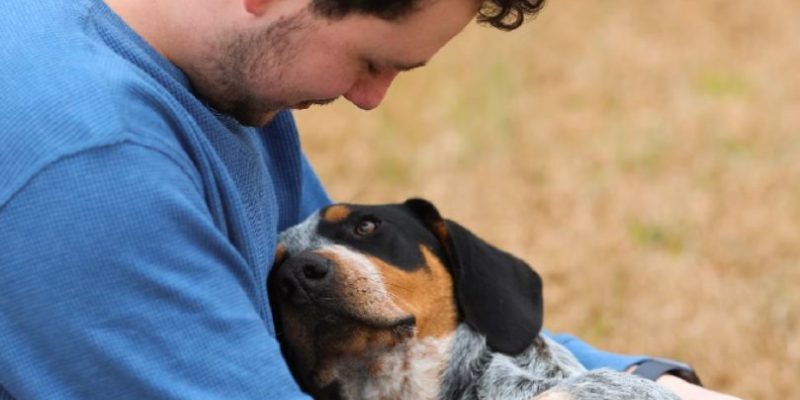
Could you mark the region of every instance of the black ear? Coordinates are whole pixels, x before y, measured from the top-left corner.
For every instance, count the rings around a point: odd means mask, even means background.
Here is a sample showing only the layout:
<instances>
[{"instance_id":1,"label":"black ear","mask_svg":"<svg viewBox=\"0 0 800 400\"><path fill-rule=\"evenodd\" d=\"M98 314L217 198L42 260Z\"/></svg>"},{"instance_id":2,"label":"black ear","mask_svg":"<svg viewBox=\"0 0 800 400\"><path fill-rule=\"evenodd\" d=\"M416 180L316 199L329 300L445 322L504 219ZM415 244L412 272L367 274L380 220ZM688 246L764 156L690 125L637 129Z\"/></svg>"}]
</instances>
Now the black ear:
<instances>
[{"instance_id":1,"label":"black ear","mask_svg":"<svg viewBox=\"0 0 800 400\"><path fill-rule=\"evenodd\" d=\"M465 321L476 330L486 336L487 344L493 350L514 356L529 347L542 328L543 312L542 281L538 274L525 262L487 243L462 226L450 220L443 220L432 204L421 199L412 199L406 202L443 243L450 261L459 309Z\"/></svg>"},{"instance_id":2,"label":"black ear","mask_svg":"<svg viewBox=\"0 0 800 400\"><path fill-rule=\"evenodd\" d=\"M441 235L446 234L445 230L444 221L437 209L430 201L420 198L410 198L403 203L416 217L418 219L441 240Z\"/></svg>"}]
</instances>

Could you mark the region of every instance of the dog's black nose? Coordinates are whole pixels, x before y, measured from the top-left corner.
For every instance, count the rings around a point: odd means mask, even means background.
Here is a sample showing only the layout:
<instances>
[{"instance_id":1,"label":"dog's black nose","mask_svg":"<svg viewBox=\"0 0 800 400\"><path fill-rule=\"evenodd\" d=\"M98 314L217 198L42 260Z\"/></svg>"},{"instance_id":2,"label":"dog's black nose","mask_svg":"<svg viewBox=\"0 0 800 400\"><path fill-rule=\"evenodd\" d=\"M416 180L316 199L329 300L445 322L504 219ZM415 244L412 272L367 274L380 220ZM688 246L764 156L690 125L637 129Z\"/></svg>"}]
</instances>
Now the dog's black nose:
<instances>
[{"instance_id":1,"label":"dog's black nose","mask_svg":"<svg viewBox=\"0 0 800 400\"><path fill-rule=\"evenodd\" d=\"M327 259L318 256L316 257L309 257L309 259L302 262L302 273L304 280L311 284L315 284L324 280L330 272L330 268Z\"/></svg>"},{"instance_id":2,"label":"dog's black nose","mask_svg":"<svg viewBox=\"0 0 800 400\"><path fill-rule=\"evenodd\" d=\"M303 304L308 302L308 296L316 294L327 289L332 278L333 274L332 268L329 260L313 252L305 252L294 256L285 261L280 267L278 274L278 278L281 290L283 295L292 302L296 304Z\"/></svg>"}]
</instances>

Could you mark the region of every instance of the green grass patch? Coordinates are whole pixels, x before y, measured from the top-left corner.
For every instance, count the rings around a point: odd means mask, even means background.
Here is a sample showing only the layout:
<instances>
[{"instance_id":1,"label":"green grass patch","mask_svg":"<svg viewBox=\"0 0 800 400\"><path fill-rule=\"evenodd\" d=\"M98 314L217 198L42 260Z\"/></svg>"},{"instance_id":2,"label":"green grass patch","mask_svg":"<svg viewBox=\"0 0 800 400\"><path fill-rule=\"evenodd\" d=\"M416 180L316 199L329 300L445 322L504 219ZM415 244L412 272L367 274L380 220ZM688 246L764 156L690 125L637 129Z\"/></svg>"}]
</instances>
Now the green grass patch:
<instances>
[{"instance_id":1,"label":"green grass patch","mask_svg":"<svg viewBox=\"0 0 800 400\"><path fill-rule=\"evenodd\" d=\"M658 249L666 251L670 253L680 253L684 248L684 241L679 230L660 224L636 220L629 223L627 227L628 236L638 245L645 247Z\"/></svg>"},{"instance_id":2,"label":"green grass patch","mask_svg":"<svg viewBox=\"0 0 800 400\"><path fill-rule=\"evenodd\" d=\"M743 139L733 138L723 138L720 142L721 147L723 151L727 154L734 156L742 156L746 157L754 155L754 147L751 141Z\"/></svg>"},{"instance_id":3,"label":"green grass patch","mask_svg":"<svg viewBox=\"0 0 800 400\"><path fill-rule=\"evenodd\" d=\"M732 71L708 70L698 74L695 84L698 90L704 94L713 97L739 97L744 96L750 93L751 87L744 76Z\"/></svg>"}]
</instances>

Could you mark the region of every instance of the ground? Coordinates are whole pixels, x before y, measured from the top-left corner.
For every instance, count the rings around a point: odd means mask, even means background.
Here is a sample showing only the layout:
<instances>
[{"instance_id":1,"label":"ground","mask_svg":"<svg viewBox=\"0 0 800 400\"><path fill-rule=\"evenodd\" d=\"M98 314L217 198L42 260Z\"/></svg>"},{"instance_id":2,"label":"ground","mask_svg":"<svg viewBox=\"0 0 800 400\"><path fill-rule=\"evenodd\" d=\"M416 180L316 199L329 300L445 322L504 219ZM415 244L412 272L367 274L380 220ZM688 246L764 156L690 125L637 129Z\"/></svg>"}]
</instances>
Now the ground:
<instances>
[{"instance_id":1,"label":"ground","mask_svg":"<svg viewBox=\"0 0 800 400\"><path fill-rule=\"evenodd\" d=\"M708 386L746 398L792 398L800 370L800 171L800 3L794 0L702 0L602 1L552 0L537 19L512 34L472 25L425 68L399 77L381 108L367 113L343 103L296 113L308 155L335 200L357 202L396 202L415 195L433 200L445 215L461 222L483 237L529 261L545 277L546 325L550 330L573 333L599 347L620 352L653 354L692 362Z\"/></svg>"}]
</instances>

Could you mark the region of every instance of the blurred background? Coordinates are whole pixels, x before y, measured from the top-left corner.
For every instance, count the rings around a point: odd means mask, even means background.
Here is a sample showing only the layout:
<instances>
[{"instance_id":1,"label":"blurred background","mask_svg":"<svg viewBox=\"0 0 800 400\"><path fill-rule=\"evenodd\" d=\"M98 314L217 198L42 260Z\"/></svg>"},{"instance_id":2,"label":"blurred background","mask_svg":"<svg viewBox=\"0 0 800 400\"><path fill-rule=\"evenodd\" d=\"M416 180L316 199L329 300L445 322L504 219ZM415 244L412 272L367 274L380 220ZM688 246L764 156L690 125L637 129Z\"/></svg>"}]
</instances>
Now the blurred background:
<instances>
[{"instance_id":1,"label":"blurred background","mask_svg":"<svg viewBox=\"0 0 800 400\"><path fill-rule=\"evenodd\" d=\"M617 352L659 355L693 363L707 386L749 399L794 398L800 376L800 51L800 0L698 0L602 1L550 0L538 18L510 34L474 24L441 51L426 68L399 76L380 108L366 113L344 102L296 113L307 153L334 199L349 202L397 202L416 195L432 200L445 216L457 220L491 242L529 261L545 280L546 326L552 331L574 333L595 346Z\"/></svg>"}]
</instances>

